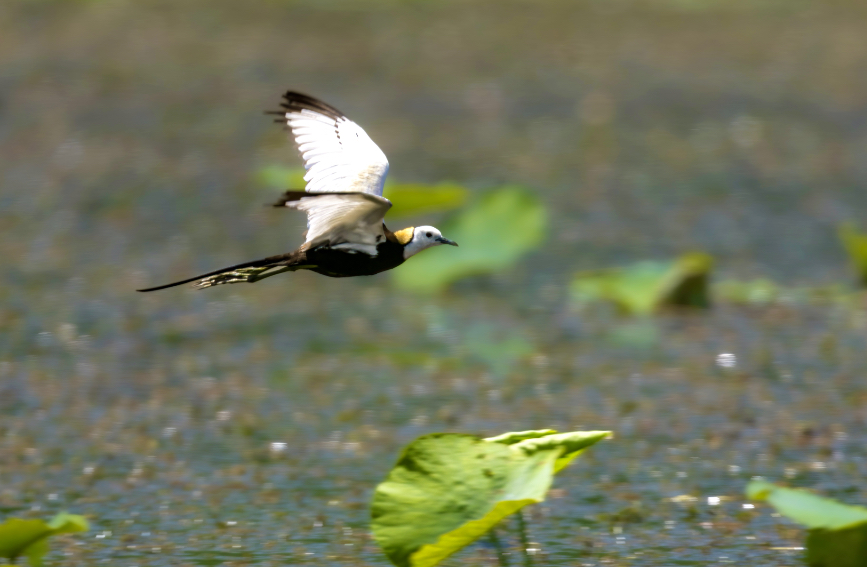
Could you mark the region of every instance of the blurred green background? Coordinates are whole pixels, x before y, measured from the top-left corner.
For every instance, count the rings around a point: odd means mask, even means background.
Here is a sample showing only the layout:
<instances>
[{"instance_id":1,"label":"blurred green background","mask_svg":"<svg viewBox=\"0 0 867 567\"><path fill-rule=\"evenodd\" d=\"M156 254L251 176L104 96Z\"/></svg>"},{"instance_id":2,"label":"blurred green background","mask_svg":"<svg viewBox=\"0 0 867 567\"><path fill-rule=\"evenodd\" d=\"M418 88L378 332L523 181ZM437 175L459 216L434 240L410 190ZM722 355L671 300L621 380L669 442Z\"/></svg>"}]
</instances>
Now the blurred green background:
<instances>
[{"instance_id":1,"label":"blurred green background","mask_svg":"<svg viewBox=\"0 0 867 567\"><path fill-rule=\"evenodd\" d=\"M865 503L865 304L856 295L844 302L799 301L784 293L758 304L715 301L711 310L632 318L604 305L576 303L569 292L573 274L703 251L713 256L715 278L731 280L767 279L784 288L856 284L836 232L843 221L862 222L867 203L867 4L846 0L590 0L305 1L3 0L0 8L0 514L40 517L64 509L89 516L92 531L51 549L51 565L384 565L367 532L367 501L405 443L424 432L449 430L486 434L533 428L614 430L618 434L558 478L557 492L528 519L542 561L555 565L799 565L800 532L764 509L743 509L742 485L754 476L811 487L850 503ZM390 158L390 179L407 184L457 184L474 196L505 185L522 187L546 209L544 243L495 273L461 279L434 295L403 291L388 274L338 281L306 272L202 291L180 288L143 296L133 290L290 250L302 242L303 215L265 207L283 188L260 182L262 168L301 165L284 131L265 116L287 88L308 93L339 107L366 130ZM483 545L450 559L448 565L495 564L494 553ZM388 225L449 223L449 213L430 212Z\"/></svg>"}]
</instances>

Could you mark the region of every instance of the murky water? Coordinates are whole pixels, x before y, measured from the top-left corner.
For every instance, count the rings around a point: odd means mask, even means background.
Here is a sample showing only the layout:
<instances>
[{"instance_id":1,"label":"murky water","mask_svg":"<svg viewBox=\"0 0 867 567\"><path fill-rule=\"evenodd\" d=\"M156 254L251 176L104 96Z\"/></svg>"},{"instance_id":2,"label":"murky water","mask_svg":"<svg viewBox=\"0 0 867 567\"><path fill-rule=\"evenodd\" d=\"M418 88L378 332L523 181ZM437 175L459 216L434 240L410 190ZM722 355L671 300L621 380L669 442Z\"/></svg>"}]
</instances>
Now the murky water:
<instances>
[{"instance_id":1,"label":"murky water","mask_svg":"<svg viewBox=\"0 0 867 567\"><path fill-rule=\"evenodd\" d=\"M405 443L422 433L445 430L491 434L528 428L611 429L617 433L559 475L549 501L528 511L540 565L798 565L802 531L764 507L745 508L742 489L752 476L808 487L850 503L865 503L865 306L719 304L708 314L674 314L637 322L602 309L570 306L567 288L572 272L699 249L715 254L721 277L766 276L801 286L850 281L835 233L836 223L865 216L865 8L857 4L640 2L256 3L99 0L88 2L6 2L0 8L0 250L4 259L0 303L0 515L46 517L61 509L89 515L93 530L55 542L49 561L56 565L172 565L385 564L367 531L367 501ZM136 294L133 289L288 250L300 243L301 217L263 207L274 193L252 181L259 166L299 162L280 128L261 115L289 87L324 97L362 124L389 156L394 178L409 182L456 181L477 190L508 181L532 188L551 210L547 244L509 271L460 282L438 297L398 294L387 275L341 281L298 272L249 286ZM482 543L448 560L448 565L495 564L492 550Z\"/></svg>"}]
</instances>

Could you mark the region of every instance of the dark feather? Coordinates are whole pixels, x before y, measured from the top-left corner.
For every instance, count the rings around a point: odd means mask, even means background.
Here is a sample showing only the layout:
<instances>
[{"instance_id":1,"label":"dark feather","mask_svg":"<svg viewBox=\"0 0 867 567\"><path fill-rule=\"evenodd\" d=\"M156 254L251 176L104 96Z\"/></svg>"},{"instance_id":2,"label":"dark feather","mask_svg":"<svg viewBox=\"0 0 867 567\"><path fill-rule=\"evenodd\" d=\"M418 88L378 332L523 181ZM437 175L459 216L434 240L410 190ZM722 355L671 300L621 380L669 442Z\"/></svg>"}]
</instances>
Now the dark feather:
<instances>
[{"instance_id":1,"label":"dark feather","mask_svg":"<svg viewBox=\"0 0 867 567\"><path fill-rule=\"evenodd\" d=\"M280 199L271 205L274 207L282 207L286 206L286 203L298 201L306 197L313 197L329 195L364 195L357 192L308 192L300 190L286 190Z\"/></svg>"},{"instance_id":2,"label":"dark feather","mask_svg":"<svg viewBox=\"0 0 867 567\"><path fill-rule=\"evenodd\" d=\"M201 279L244 268L282 266L303 263L304 255L304 251L300 249L291 253L273 256L258 260L247 262L217 270L179 281L155 287L137 290L140 292L148 292L160 290L177 286L196 281Z\"/></svg>"},{"instance_id":3,"label":"dark feather","mask_svg":"<svg viewBox=\"0 0 867 567\"><path fill-rule=\"evenodd\" d=\"M314 111L337 120L345 117L344 113L332 106L314 97L293 91L287 91L283 96L284 101L280 106L287 111L297 112L305 109Z\"/></svg>"}]
</instances>

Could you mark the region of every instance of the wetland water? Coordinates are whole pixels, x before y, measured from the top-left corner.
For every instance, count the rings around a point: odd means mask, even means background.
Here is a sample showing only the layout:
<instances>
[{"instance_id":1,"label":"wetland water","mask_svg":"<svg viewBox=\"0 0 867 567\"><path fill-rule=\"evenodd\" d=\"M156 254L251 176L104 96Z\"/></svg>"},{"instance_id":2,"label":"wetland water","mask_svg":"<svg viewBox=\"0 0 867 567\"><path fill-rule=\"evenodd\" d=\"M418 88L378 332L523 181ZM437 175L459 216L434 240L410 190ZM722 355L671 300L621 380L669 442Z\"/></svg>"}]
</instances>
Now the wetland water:
<instances>
[{"instance_id":1,"label":"wetland water","mask_svg":"<svg viewBox=\"0 0 867 567\"><path fill-rule=\"evenodd\" d=\"M527 510L540 565L798 565L803 531L763 506L744 508L743 487L753 476L809 488L852 504L866 503L865 305L778 300L741 306L718 301L708 313L673 313L642 321L570 302L568 286L572 273L702 249L715 256L717 278L767 278L798 287L852 281L835 234L838 222L864 219L867 75L866 8L859 3L523 2L312 2L144 1L36 2L12 0L0 5L0 249L4 258L0 289L0 516L47 517L60 510L89 515L92 531L56 541L48 558L49 565L386 565L367 530L369 497L407 442L429 431L458 431L490 435L529 428L611 429L616 437L597 445L557 477L549 501ZM301 164L279 127L262 116L288 87L323 97L358 121L390 157L392 178L406 182L456 181L475 191L511 182L534 191L550 210L547 243L507 271L459 282L440 295L417 296L397 291L388 275L339 281L299 272L256 284L135 294L134 289L293 249L301 241L302 217L264 207L278 192L254 181L260 167ZM481 543L447 560L446 565L496 564L493 551ZM437 224L440 215L389 222Z\"/></svg>"}]
</instances>

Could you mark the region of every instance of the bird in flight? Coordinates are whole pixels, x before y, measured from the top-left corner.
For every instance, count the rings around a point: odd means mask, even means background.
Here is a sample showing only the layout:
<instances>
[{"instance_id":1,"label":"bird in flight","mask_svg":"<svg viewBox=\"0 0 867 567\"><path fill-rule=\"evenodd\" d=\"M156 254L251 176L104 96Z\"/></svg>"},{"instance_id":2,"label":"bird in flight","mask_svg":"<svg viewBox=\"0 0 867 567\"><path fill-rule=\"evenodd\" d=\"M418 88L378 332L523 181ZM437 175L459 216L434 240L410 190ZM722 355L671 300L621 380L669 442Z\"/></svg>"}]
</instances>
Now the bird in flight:
<instances>
[{"instance_id":1,"label":"bird in flight","mask_svg":"<svg viewBox=\"0 0 867 567\"><path fill-rule=\"evenodd\" d=\"M308 270L331 277L346 277L371 275L397 267L410 257L430 247L446 244L456 246L455 242L444 237L439 230L431 226L409 227L393 232L386 227L383 220L392 203L381 195L389 166L386 156L361 127L335 108L317 99L297 92L289 91L283 97L282 110L268 113L282 116L276 122L287 122L304 162L306 187L304 191L288 190L274 206L301 210L307 214L306 241L293 252L244 263L165 285L138 290L142 292L155 291L192 282L200 289L223 284L252 283L286 271Z\"/></svg>"}]
</instances>

